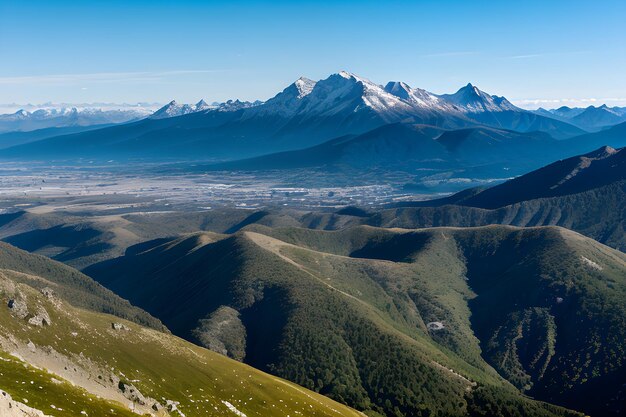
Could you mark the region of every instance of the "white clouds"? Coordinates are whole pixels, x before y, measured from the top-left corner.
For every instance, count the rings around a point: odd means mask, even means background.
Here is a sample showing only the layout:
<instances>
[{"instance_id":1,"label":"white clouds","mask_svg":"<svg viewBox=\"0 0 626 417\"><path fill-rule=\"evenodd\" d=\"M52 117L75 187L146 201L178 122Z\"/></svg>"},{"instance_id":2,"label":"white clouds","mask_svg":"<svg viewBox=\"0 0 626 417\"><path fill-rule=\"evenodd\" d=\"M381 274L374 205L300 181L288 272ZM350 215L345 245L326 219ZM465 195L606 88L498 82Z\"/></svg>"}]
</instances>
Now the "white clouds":
<instances>
[{"instance_id":1,"label":"white clouds","mask_svg":"<svg viewBox=\"0 0 626 417\"><path fill-rule=\"evenodd\" d=\"M476 55L478 53L474 51L451 51L449 52L445 52L426 54L420 56L423 58L427 58L448 57L455 57L472 55Z\"/></svg>"},{"instance_id":2,"label":"white clouds","mask_svg":"<svg viewBox=\"0 0 626 417\"><path fill-rule=\"evenodd\" d=\"M535 109L539 107L550 108L557 108L562 106L577 107L586 107L591 105L598 106L606 103L609 106L626 106L626 97L621 98L619 97L607 97L605 98L559 98L549 99L545 98L531 99L526 99L510 100L515 104L520 107L528 109Z\"/></svg>"},{"instance_id":3,"label":"white clouds","mask_svg":"<svg viewBox=\"0 0 626 417\"><path fill-rule=\"evenodd\" d=\"M574 56L584 54L589 54L593 51L584 50L579 51L552 52L533 53L516 55L503 57L504 59L519 60L542 58L560 57L569 56Z\"/></svg>"},{"instance_id":4,"label":"white clouds","mask_svg":"<svg viewBox=\"0 0 626 417\"><path fill-rule=\"evenodd\" d=\"M506 57L506 58L511 59L528 59L542 57L546 56L550 56L550 54L528 54L524 55L518 55Z\"/></svg>"},{"instance_id":5,"label":"white clouds","mask_svg":"<svg viewBox=\"0 0 626 417\"><path fill-rule=\"evenodd\" d=\"M79 74L64 74L0 77L0 85L69 85L89 83L99 83L154 82L161 81L167 78L184 75L205 74L219 72L218 70L175 70L173 71L118 72L87 73Z\"/></svg>"}]
</instances>

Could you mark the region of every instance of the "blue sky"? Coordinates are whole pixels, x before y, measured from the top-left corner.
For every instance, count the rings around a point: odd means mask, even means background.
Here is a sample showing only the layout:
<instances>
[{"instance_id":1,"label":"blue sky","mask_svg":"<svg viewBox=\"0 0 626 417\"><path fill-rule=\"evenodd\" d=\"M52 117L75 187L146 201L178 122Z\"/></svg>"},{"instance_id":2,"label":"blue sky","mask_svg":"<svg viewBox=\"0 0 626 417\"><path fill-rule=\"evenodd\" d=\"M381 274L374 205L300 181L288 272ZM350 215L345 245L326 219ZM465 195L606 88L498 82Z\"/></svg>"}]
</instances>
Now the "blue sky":
<instances>
[{"instance_id":1,"label":"blue sky","mask_svg":"<svg viewBox=\"0 0 626 417\"><path fill-rule=\"evenodd\" d=\"M174 99L182 102L219 101L232 98L265 100L302 75L316 80L343 69L381 83L391 80L400 80L436 93L452 92L469 81L492 94L503 95L526 107L603 103L626 106L626 1L377 1L318 1L314 2L252 1L26 1L0 0L0 103L85 102L164 102Z\"/></svg>"}]
</instances>

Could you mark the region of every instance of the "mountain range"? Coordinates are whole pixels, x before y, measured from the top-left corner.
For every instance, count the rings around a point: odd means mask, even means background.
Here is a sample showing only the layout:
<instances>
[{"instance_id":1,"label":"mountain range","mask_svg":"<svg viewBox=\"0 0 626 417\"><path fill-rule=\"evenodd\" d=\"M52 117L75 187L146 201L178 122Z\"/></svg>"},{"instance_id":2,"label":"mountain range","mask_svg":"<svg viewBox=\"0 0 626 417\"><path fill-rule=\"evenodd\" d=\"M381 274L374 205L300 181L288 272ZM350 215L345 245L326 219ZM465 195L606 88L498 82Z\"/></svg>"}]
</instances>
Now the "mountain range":
<instances>
[{"instance_id":1,"label":"mountain range","mask_svg":"<svg viewBox=\"0 0 626 417\"><path fill-rule=\"evenodd\" d=\"M489 415L557 415L564 412L521 397L518 392L590 414L617 415L623 410L621 385L613 382L625 370L618 359L625 348L620 323L624 318L623 298L626 288L626 256L580 235L555 227L521 229L502 226L413 230L356 227L334 232L252 226L232 235L197 233L129 248L125 256L86 268L85 272L96 280L162 320L174 334L334 398L371 415L483 415L487 406ZM595 344L602 347L589 356L578 346ZM582 399L591 396L599 399L592 403Z\"/></svg>"},{"instance_id":2,"label":"mountain range","mask_svg":"<svg viewBox=\"0 0 626 417\"><path fill-rule=\"evenodd\" d=\"M253 107L263 103L259 101L252 102L235 100L231 100L221 103L216 102L209 104L203 100L201 100L195 104L180 104L173 100L150 115L148 119L160 119L180 116L198 112L202 112L210 110L225 111L234 111L252 107Z\"/></svg>"},{"instance_id":3,"label":"mountain range","mask_svg":"<svg viewBox=\"0 0 626 417\"><path fill-rule=\"evenodd\" d=\"M231 102L214 109L195 111L195 106L177 105L174 101L157 112L162 115L188 114L164 118L158 116L119 126L46 139L5 150L3 156L27 158L38 155L47 155L53 157L158 157L182 157L198 159L233 159L314 146L345 135L359 135L386 125L397 123L426 125L447 130L475 127L489 127L525 133L538 131L545 132L557 139L569 138L586 132L568 123L518 108L502 97L492 96L469 84L453 94L439 96L401 82L390 82L385 87L348 72L340 72L317 82L301 78L264 103Z\"/></svg>"},{"instance_id":4,"label":"mountain range","mask_svg":"<svg viewBox=\"0 0 626 417\"><path fill-rule=\"evenodd\" d=\"M556 109L546 110L541 108L535 111L535 113L567 122L588 131L599 131L620 123L626 122L626 107L609 107L605 104L598 107L592 106L585 108L572 108L565 106Z\"/></svg>"},{"instance_id":5,"label":"mountain range","mask_svg":"<svg viewBox=\"0 0 626 417\"><path fill-rule=\"evenodd\" d=\"M87 126L123 123L144 118L152 114L152 110L140 106L132 108L111 109L87 108L50 108L38 109L33 111L19 110L12 114L0 114L0 133L13 132L26 132L49 128L61 128L73 126Z\"/></svg>"},{"instance_id":6,"label":"mountain range","mask_svg":"<svg viewBox=\"0 0 626 417\"><path fill-rule=\"evenodd\" d=\"M393 122L359 135L347 135L304 149L274 153L253 158L196 166L196 170L222 171L239 170L248 171L281 170L311 168L331 172L343 171L350 172L377 169L385 171L404 171L413 174L418 188L427 178L445 178L508 178L526 173L560 158L565 158L606 145L617 147L626 146L626 122L599 132L581 135L573 138L558 140L544 132L520 132L483 126L448 130L426 125Z\"/></svg>"}]
</instances>

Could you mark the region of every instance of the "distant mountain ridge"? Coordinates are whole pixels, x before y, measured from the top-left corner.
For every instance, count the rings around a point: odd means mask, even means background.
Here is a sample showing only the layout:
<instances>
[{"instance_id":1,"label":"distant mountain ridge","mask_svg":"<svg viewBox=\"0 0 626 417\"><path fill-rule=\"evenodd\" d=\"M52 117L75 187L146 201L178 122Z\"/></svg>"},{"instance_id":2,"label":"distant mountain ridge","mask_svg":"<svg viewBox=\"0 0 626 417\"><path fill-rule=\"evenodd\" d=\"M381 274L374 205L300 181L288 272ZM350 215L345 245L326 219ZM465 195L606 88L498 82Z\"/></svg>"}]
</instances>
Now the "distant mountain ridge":
<instances>
[{"instance_id":1,"label":"distant mountain ridge","mask_svg":"<svg viewBox=\"0 0 626 417\"><path fill-rule=\"evenodd\" d=\"M199 102L194 105L184 104L180 104L173 100L167 104L159 109L149 116L150 119L158 119L181 116L187 114L199 111L207 110L215 107L207 104L204 100L200 100Z\"/></svg>"},{"instance_id":2,"label":"distant mountain ridge","mask_svg":"<svg viewBox=\"0 0 626 417\"><path fill-rule=\"evenodd\" d=\"M346 167L361 170L380 168L390 171L396 170L413 172L417 169L479 171L471 175L492 177L518 175L550 162L557 155L564 152L561 142L544 133L538 132L521 133L509 130L481 127L447 130L420 124L395 123L388 124L359 135L346 135L305 149L275 153L247 159L231 161L201 167L210 170L245 170L258 171L279 169L309 168L340 169Z\"/></svg>"},{"instance_id":3,"label":"distant mountain ridge","mask_svg":"<svg viewBox=\"0 0 626 417\"><path fill-rule=\"evenodd\" d=\"M520 111L521 109L515 106L504 97L494 96L488 94L478 89L470 83L466 85L453 94L445 94L438 96L446 101L453 103L466 112L473 113L480 113L488 111L492 112L513 111Z\"/></svg>"},{"instance_id":4,"label":"distant mountain ridge","mask_svg":"<svg viewBox=\"0 0 626 417\"><path fill-rule=\"evenodd\" d=\"M140 107L116 109L84 108L46 108L38 109L33 111L21 110L11 114L0 114L0 133L16 131L31 131L48 128L59 128L75 126L85 126L124 123L129 121L141 119L150 115L153 111L148 108Z\"/></svg>"},{"instance_id":5,"label":"distant mountain ridge","mask_svg":"<svg viewBox=\"0 0 626 417\"><path fill-rule=\"evenodd\" d=\"M619 181L626 180L626 148L617 149L605 146L592 152L582 155L555 162L545 167L485 190L463 201L463 205L485 208L497 208L523 201L540 198L555 197L583 192Z\"/></svg>"},{"instance_id":6,"label":"distant mountain ridge","mask_svg":"<svg viewBox=\"0 0 626 417\"><path fill-rule=\"evenodd\" d=\"M586 108L572 108L565 106L555 109L548 110L541 108L534 111L534 113L553 118L570 123L583 129L590 131L598 131L621 123L626 122L626 107L609 107L605 104L598 107L592 105Z\"/></svg>"},{"instance_id":7,"label":"distant mountain ridge","mask_svg":"<svg viewBox=\"0 0 626 417\"><path fill-rule=\"evenodd\" d=\"M214 102L213 104L209 104L202 99L195 104L180 104L173 100L150 115L148 119L161 119L181 116L193 113L213 110L222 111L235 111L256 106L263 102L257 101L253 102L234 100L229 100L222 103Z\"/></svg>"},{"instance_id":8,"label":"distant mountain ridge","mask_svg":"<svg viewBox=\"0 0 626 417\"><path fill-rule=\"evenodd\" d=\"M199 105L182 105L172 102L157 112L152 118L134 123L124 127L48 139L8 150L4 155L25 157L36 155L106 157L116 155L155 157L160 155L230 159L303 148L345 135L358 135L387 124L398 123L421 124L447 129L467 128L482 125L521 132L544 131L557 138L572 137L586 132L570 124L517 108L504 98L490 95L469 84L454 94L438 96L421 89L413 88L402 82L390 82L384 87L357 75L342 71L317 82L301 77L274 97L262 103L227 102L214 109L204 109Z\"/></svg>"}]
</instances>

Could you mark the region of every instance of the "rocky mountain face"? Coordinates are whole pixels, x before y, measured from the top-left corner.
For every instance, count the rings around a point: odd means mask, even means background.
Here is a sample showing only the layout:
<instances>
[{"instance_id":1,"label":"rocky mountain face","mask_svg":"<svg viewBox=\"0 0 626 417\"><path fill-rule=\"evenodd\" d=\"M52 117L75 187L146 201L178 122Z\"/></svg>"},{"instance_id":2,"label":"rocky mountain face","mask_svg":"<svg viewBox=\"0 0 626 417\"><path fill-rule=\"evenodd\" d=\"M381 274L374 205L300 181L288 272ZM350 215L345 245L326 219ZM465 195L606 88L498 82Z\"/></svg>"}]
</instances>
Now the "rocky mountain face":
<instances>
[{"instance_id":1,"label":"rocky mountain face","mask_svg":"<svg viewBox=\"0 0 626 417\"><path fill-rule=\"evenodd\" d=\"M266 102L245 103L234 101L224 103L213 109L206 109L206 105L182 105L172 102L158 111L149 119L120 128L51 138L11 149L5 154L25 157L40 153L70 156L83 155L131 155L140 153L144 156L153 157L164 154L197 157L208 152L212 157L231 158L265 154L277 151L300 149L348 134L361 134L388 124L401 123L418 124L447 129L458 129L482 125L521 132L544 131L557 138L571 137L585 132L568 123L517 108L504 98L490 95L471 85L466 86L454 94L438 96L418 88L413 88L402 82L390 82L384 87L357 75L343 71L316 82L302 77ZM102 139L116 137L114 144Z\"/></svg>"}]
</instances>

